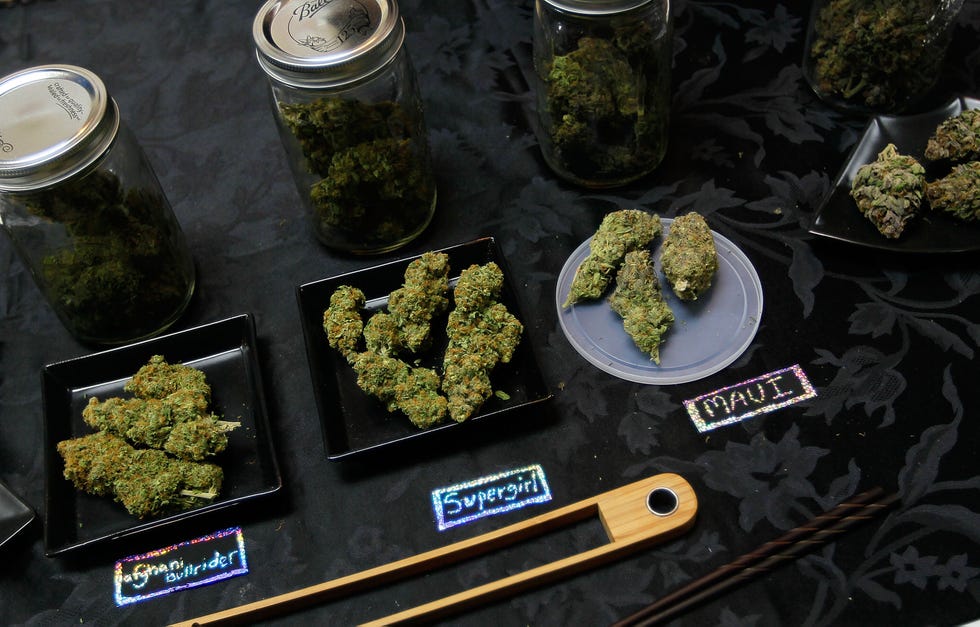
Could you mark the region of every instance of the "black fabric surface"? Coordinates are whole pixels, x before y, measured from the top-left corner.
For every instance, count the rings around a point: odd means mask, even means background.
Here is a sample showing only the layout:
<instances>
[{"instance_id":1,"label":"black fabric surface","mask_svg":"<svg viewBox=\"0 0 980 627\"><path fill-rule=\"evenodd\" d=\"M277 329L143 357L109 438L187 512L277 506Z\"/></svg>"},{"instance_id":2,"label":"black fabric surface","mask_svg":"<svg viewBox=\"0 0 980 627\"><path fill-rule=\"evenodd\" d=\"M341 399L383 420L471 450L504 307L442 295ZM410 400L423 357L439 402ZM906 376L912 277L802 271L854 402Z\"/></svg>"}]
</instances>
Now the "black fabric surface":
<instances>
[{"instance_id":1,"label":"black fabric surface","mask_svg":"<svg viewBox=\"0 0 980 627\"><path fill-rule=\"evenodd\" d=\"M151 160L192 247L198 270L197 294L176 330L247 312L255 315L268 404L284 485L279 497L76 560L44 557L40 521L0 551L0 624L163 624L273 596L487 532L659 472L679 472L695 487L700 508L694 529L672 541L591 572L454 617L451 624L609 624L872 485L901 493L901 503L888 514L828 545L682 617L681 625L960 624L980 617L980 434L976 355L980 348L980 279L977 254L906 256L832 242L807 231L867 119L834 111L812 96L799 70L808 2L675 2L675 68L670 146L665 161L653 175L619 190L589 191L563 184L543 165L529 121L531 3L496 0L401 0L410 52L419 75L440 191L437 218L423 236L401 251L372 259L337 256L316 243L290 178L249 34L258 2L126 2L118 0L48 0L0 8L0 74L43 63L72 63L101 75ZM438 443L352 462L332 463L324 455L295 296L299 284L488 235L496 237L508 261L530 342L553 398L537 410L466 429ZM697 382L671 386L640 385L609 376L579 357L562 334L554 304L556 278L568 256L612 209L639 207L670 217L695 209L746 253L759 273L766 301L760 330L748 350L726 369ZM61 327L4 236L0 248L0 478L39 513L44 514L43 415L39 372L45 364L90 353ZM601 526L587 523L501 554L278 619L281 624L348 624L380 617L601 543ZM111 598L114 560L234 525L243 526L250 574L118 609ZM541 464L553 491L553 501L439 532L428 495L434 489L534 463ZM683 400L799 363L818 391L817 398L700 435L684 411ZM935 104L955 93L980 96L980 1L966 1Z\"/></svg>"}]
</instances>

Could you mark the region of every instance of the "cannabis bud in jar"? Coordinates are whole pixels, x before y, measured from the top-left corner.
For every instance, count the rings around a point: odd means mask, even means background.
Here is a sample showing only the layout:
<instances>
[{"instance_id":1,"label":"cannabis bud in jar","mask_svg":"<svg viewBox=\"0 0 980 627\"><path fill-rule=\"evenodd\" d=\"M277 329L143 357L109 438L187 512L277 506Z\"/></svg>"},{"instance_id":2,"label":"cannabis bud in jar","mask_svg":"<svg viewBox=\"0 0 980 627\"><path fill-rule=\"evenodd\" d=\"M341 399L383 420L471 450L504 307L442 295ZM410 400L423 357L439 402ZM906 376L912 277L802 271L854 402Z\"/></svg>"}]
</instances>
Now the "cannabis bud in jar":
<instances>
[{"instance_id":1,"label":"cannabis bud in jar","mask_svg":"<svg viewBox=\"0 0 980 627\"><path fill-rule=\"evenodd\" d=\"M928 93L937 81L949 42L949 32L963 0L822 0L815 3L810 21L803 66L805 76L818 95L835 105L867 111L900 112L909 108Z\"/></svg>"},{"instance_id":2,"label":"cannabis bud in jar","mask_svg":"<svg viewBox=\"0 0 980 627\"><path fill-rule=\"evenodd\" d=\"M655 170L666 153L670 98L671 22L669 3L664 0L617 0L600 2L584 0L537 0L534 29L534 59L539 120L538 137L544 159L555 172L568 180L589 187L611 187L635 180Z\"/></svg>"},{"instance_id":3,"label":"cannabis bud in jar","mask_svg":"<svg viewBox=\"0 0 980 627\"><path fill-rule=\"evenodd\" d=\"M3 122L3 148L0 152L0 213L4 227L44 295L68 330L81 341L99 344L123 343L159 333L178 319L191 298L195 281L194 265L178 223L143 152L121 120L116 104L99 78L87 70L72 66L42 66L25 70L0 80L0 118Z\"/></svg>"},{"instance_id":4,"label":"cannabis bud in jar","mask_svg":"<svg viewBox=\"0 0 980 627\"><path fill-rule=\"evenodd\" d=\"M261 7L252 26L259 64L269 77L277 122L299 194L311 215L315 234L326 246L341 251L359 254L388 252L411 241L426 228L435 211L436 192L420 98L413 68L403 45L405 29L394 0L335 0L329 3L271 0Z\"/></svg>"}]
</instances>

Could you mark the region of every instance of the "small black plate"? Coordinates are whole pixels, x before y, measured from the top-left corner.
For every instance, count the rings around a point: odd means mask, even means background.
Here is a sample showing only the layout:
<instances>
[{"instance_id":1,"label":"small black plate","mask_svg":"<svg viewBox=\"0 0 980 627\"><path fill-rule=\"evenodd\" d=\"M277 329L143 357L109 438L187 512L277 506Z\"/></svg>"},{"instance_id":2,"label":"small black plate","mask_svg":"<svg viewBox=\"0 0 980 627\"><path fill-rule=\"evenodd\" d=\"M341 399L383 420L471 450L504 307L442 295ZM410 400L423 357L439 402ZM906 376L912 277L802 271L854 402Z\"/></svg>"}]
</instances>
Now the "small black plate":
<instances>
[{"instance_id":1,"label":"small black plate","mask_svg":"<svg viewBox=\"0 0 980 627\"><path fill-rule=\"evenodd\" d=\"M915 157L926 167L928 180L934 180L945 173L942 165L929 164L923 157L927 141L942 121L965 110L980 108L980 100L967 97L958 97L942 107L925 113L907 116L876 116L871 119L864 133L835 182L832 191L819 208L810 233L876 249L913 253L947 253L980 250L980 228L977 224L958 220L943 213L926 209L908 224L900 238L890 239L881 235L873 224L860 213L850 195L853 180L860 167L875 160L879 152L889 143L894 144L900 153Z\"/></svg>"},{"instance_id":2,"label":"small black plate","mask_svg":"<svg viewBox=\"0 0 980 627\"><path fill-rule=\"evenodd\" d=\"M44 535L46 555L53 556L77 549L133 536L275 493L282 485L269 427L257 353L254 320L249 314L238 316L129 345L45 366L42 372L45 416L46 506ZM110 498L96 497L78 491L63 476L63 461L56 449L57 442L93 432L82 420L82 410L90 397L128 396L122 386L154 354L161 354L171 363L183 363L204 371L211 386L213 411L227 419L241 422L241 426L230 432L228 449L213 459L224 469L224 481L220 496L208 505L157 518L137 519Z\"/></svg>"},{"instance_id":3,"label":"small black plate","mask_svg":"<svg viewBox=\"0 0 980 627\"><path fill-rule=\"evenodd\" d=\"M322 327L323 313L328 306L330 296L341 284L356 287L363 291L367 301L364 319L386 306L388 295L403 284L405 268L416 256L301 285L297 292L314 392L322 427L326 457L331 460L338 460L376 450L387 445L426 438L451 429L456 430L512 411L518 408L550 398L525 333L510 363L498 365L491 374L492 387L509 395L507 401L492 395L474 416L461 424L447 418L445 422L426 430L417 429L401 412L390 413L379 401L363 392L357 385L355 373L340 353L330 348ZM493 238L489 237L439 250L449 255L451 285L455 284L461 271L473 264L497 263L504 272L505 282L500 301L526 325L528 321L520 313L506 266ZM435 321L433 348L420 358L420 365L441 369L441 359L445 346L445 315Z\"/></svg>"},{"instance_id":4,"label":"small black plate","mask_svg":"<svg viewBox=\"0 0 980 627\"><path fill-rule=\"evenodd\" d=\"M30 525L36 516L33 510L9 489L4 483L0 482L0 547L1 547Z\"/></svg>"}]
</instances>

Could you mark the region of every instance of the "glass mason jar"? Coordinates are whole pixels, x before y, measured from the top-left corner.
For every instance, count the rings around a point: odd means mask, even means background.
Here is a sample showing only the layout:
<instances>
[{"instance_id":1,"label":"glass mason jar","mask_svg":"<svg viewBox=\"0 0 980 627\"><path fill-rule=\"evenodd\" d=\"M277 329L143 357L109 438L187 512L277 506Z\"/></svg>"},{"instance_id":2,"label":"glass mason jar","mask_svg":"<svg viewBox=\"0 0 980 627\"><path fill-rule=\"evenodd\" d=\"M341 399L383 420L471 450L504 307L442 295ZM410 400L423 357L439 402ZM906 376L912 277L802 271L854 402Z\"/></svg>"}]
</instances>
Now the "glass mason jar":
<instances>
[{"instance_id":1,"label":"glass mason jar","mask_svg":"<svg viewBox=\"0 0 980 627\"><path fill-rule=\"evenodd\" d=\"M964 0L817 0L812 6L804 49L803 70L806 80L818 96L829 104L844 111L864 114L873 113L901 114L913 109L928 96L940 77L943 63L950 42L952 27Z\"/></svg>"},{"instance_id":2,"label":"glass mason jar","mask_svg":"<svg viewBox=\"0 0 980 627\"><path fill-rule=\"evenodd\" d=\"M66 328L82 343L118 344L152 336L168 328L186 310L195 286L194 264L180 227L150 165L133 135L121 120L118 107L97 75L83 68L67 65L48 65L26 69L0 79L0 222L40 289Z\"/></svg>"},{"instance_id":3,"label":"glass mason jar","mask_svg":"<svg viewBox=\"0 0 980 627\"><path fill-rule=\"evenodd\" d=\"M560 176L584 187L597 188L619 186L645 176L658 167L667 150L671 93L672 27L669 0L536 0L533 36L538 141L545 161Z\"/></svg>"},{"instance_id":4,"label":"glass mason jar","mask_svg":"<svg viewBox=\"0 0 980 627\"><path fill-rule=\"evenodd\" d=\"M420 96L414 70L404 46L405 28L394 0L270 0L261 7L253 23L253 36L258 62L269 78L275 116L298 191L312 217L314 233L329 248L353 254L383 253L404 245L424 231L435 213L436 192Z\"/></svg>"}]
</instances>

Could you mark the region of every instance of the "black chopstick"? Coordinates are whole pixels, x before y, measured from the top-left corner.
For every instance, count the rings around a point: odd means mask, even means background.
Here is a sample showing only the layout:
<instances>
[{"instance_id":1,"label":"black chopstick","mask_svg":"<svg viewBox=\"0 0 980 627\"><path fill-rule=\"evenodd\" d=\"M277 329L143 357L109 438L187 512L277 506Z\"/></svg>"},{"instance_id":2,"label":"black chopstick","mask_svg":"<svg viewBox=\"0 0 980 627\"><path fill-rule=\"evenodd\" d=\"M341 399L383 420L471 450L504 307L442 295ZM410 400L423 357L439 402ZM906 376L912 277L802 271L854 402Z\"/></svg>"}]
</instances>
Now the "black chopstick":
<instances>
[{"instance_id":1,"label":"black chopstick","mask_svg":"<svg viewBox=\"0 0 980 627\"><path fill-rule=\"evenodd\" d=\"M696 605L751 578L769 571L784 562L796 558L804 552L832 540L856 524L871 518L897 501L898 495L892 494L879 498L884 491L880 488L873 488L798 526L775 540L767 542L754 550L661 598L638 612L614 623L612 627L628 627L652 625L665 622Z\"/></svg>"}]
</instances>

